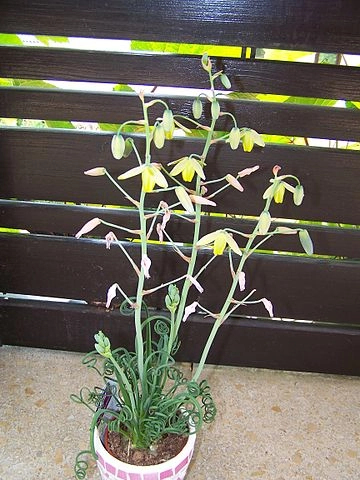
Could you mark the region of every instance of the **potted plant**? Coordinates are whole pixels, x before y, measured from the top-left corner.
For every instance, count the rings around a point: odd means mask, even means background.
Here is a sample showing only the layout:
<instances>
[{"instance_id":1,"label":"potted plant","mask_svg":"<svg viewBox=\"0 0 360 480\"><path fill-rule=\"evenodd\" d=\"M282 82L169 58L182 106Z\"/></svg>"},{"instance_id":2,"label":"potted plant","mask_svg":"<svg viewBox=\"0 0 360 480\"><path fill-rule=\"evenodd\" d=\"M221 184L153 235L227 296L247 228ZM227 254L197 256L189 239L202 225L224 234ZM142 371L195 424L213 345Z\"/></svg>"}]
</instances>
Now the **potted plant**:
<instances>
[{"instance_id":1,"label":"potted plant","mask_svg":"<svg viewBox=\"0 0 360 480\"><path fill-rule=\"evenodd\" d=\"M137 278L137 289L133 297L118 282L108 288L106 308L110 308L112 300L118 295L123 299L120 311L134 316L135 332L134 351L112 346L109 339L100 331L95 336L95 350L85 357L84 363L97 369L103 380L103 385L99 388L81 390L80 394L71 396L76 401L86 405L94 412L90 430L90 451L96 459L102 478L151 480L184 478L193 450L196 433L204 424L214 419L216 410L207 381L201 375L208 353L220 327L239 307L261 302L272 318L274 310L269 299L256 297L255 290L247 292L244 266L250 255L272 237L278 235L298 234L306 253L312 254L312 243L307 230L282 226L272 227L270 208L272 202L282 202L286 191L290 192L296 205L302 204L304 191L299 179L292 175L279 175L280 167L275 166L269 186L263 194L264 207L251 234L226 228L200 236L203 205L215 206L214 197L226 188L243 191L240 179L255 172L260 166L248 167L219 179L207 180L206 163L209 151L216 142L227 142L232 150L242 146L245 151L251 151L254 145L265 146L261 136L250 128L240 128L235 117L230 113L221 111L214 83L219 80L227 88L231 88L229 78L221 71L214 73L210 58L205 53L200 62L209 79L210 90L203 94L211 109L211 125L200 124L203 106L200 96L194 99L191 119L174 114L162 99L146 100L144 94L140 94L144 119L122 123L111 144L112 154L118 160L125 156L133 155L135 166L114 179L104 167L98 166L84 173L91 176L105 176L137 208L140 228L130 231L125 225L115 225L98 218L90 219L77 234L77 238L92 231L97 225L104 224L140 239L141 260L137 263L126 250L126 244L118 241L113 231L106 236L107 247L117 241ZM198 364L190 378L185 378L173 359L179 346L179 331L191 314L197 311L213 317L213 325ZM202 293L201 279L209 265L225 252L228 256L231 284L226 298L215 313L197 301L189 303L188 296L190 288ZM149 251L150 236L153 231L157 232L159 242L167 241L187 266L187 272L179 278L171 279L149 290L145 287L151 271ZM202 151L169 162L166 167L152 161L152 148L161 149L166 141L171 139L176 128L186 131L185 120L205 133ZM177 216L193 225L193 240L190 254L185 254L181 246L173 242L165 229L172 216ZM141 157L134 138L123 134L125 125L142 125L146 144L145 155ZM146 297L163 288L167 316L153 311L146 305ZM141 185L138 197L132 198L121 182L137 175L141 176ZM162 193L173 194L174 201L170 205L160 198L157 209L147 208L147 196ZM233 127L219 136L214 133L218 118L223 115L230 116ZM75 470L78 479L85 478L87 465L82 451L77 458ZM149 112L153 106L161 104L164 113L151 124L149 118ZM204 249L211 254L205 264L198 266L198 253ZM237 240L240 236L245 238L245 246L240 248Z\"/></svg>"}]
</instances>

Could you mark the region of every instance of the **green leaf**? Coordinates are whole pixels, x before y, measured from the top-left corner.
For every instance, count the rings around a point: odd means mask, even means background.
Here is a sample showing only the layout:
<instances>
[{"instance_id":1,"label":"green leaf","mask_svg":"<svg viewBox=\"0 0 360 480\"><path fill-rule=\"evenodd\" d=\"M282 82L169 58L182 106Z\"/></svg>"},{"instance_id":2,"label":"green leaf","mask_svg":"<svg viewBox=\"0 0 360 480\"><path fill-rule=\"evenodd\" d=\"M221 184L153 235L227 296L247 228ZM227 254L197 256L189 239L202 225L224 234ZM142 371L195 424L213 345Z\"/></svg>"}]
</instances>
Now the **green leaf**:
<instances>
[{"instance_id":1,"label":"green leaf","mask_svg":"<svg viewBox=\"0 0 360 480\"><path fill-rule=\"evenodd\" d=\"M336 65L337 61L337 54L331 53L320 53L319 55L319 59L318 63L325 64L332 64Z\"/></svg>"},{"instance_id":2,"label":"green leaf","mask_svg":"<svg viewBox=\"0 0 360 480\"><path fill-rule=\"evenodd\" d=\"M0 34L0 45L23 45L23 43L19 37L15 34Z\"/></svg>"},{"instance_id":3,"label":"green leaf","mask_svg":"<svg viewBox=\"0 0 360 480\"><path fill-rule=\"evenodd\" d=\"M41 88L51 88L53 89L57 88L57 87L49 83L42 80L33 80L21 79L19 80L15 80L14 83L17 86L22 87Z\"/></svg>"},{"instance_id":4,"label":"green leaf","mask_svg":"<svg viewBox=\"0 0 360 480\"><path fill-rule=\"evenodd\" d=\"M202 55L206 53L210 56L214 57L219 56L233 57L237 58L241 56L242 47L228 46L209 45L197 44L176 43L160 42L150 42L133 40L131 43L131 50L136 51L144 51L172 53L194 55Z\"/></svg>"},{"instance_id":5,"label":"green leaf","mask_svg":"<svg viewBox=\"0 0 360 480\"><path fill-rule=\"evenodd\" d=\"M0 86L13 86L14 84L14 83L13 79L1 78L0 79Z\"/></svg>"},{"instance_id":6,"label":"green leaf","mask_svg":"<svg viewBox=\"0 0 360 480\"><path fill-rule=\"evenodd\" d=\"M237 92L233 92L226 94L230 99L248 100L254 100L258 101L259 100L257 95L253 93Z\"/></svg>"},{"instance_id":7,"label":"green leaf","mask_svg":"<svg viewBox=\"0 0 360 480\"><path fill-rule=\"evenodd\" d=\"M300 104L304 105L325 106L332 106L336 104L337 100L329 99L312 98L306 97L295 97L291 96L286 100L283 102L285 103Z\"/></svg>"},{"instance_id":8,"label":"green leaf","mask_svg":"<svg viewBox=\"0 0 360 480\"><path fill-rule=\"evenodd\" d=\"M263 49L262 54L263 52L263 56L262 58L270 60L290 61L298 61L311 54L313 52L299 51L284 50L272 49Z\"/></svg>"},{"instance_id":9,"label":"green leaf","mask_svg":"<svg viewBox=\"0 0 360 480\"><path fill-rule=\"evenodd\" d=\"M345 102L346 108L355 109L360 109L360 102L354 101L347 101Z\"/></svg>"},{"instance_id":10,"label":"green leaf","mask_svg":"<svg viewBox=\"0 0 360 480\"><path fill-rule=\"evenodd\" d=\"M128 85L122 84L118 84L113 87L113 91L121 91L134 92L135 90Z\"/></svg>"},{"instance_id":11,"label":"green leaf","mask_svg":"<svg viewBox=\"0 0 360 480\"><path fill-rule=\"evenodd\" d=\"M262 101L271 102L283 103L284 102L290 97L285 95L271 94L257 94L256 96L258 100Z\"/></svg>"},{"instance_id":12,"label":"green leaf","mask_svg":"<svg viewBox=\"0 0 360 480\"><path fill-rule=\"evenodd\" d=\"M120 126L120 124L101 123L98 123L99 128L103 131L116 132L117 132Z\"/></svg>"},{"instance_id":13,"label":"green leaf","mask_svg":"<svg viewBox=\"0 0 360 480\"><path fill-rule=\"evenodd\" d=\"M73 124L69 121L48 120L47 121L46 119L45 123L48 128L56 128L69 129L73 129L75 128Z\"/></svg>"},{"instance_id":14,"label":"green leaf","mask_svg":"<svg viewBox=\"0 0 360 480\"><path fill-rule=\"evenodd\" d=\"M49 36L39 35L35 35L35 38L42 43L47 46L50 46L50 42L61 43L68 43L69 41L68 37L58 36Z\"/></svg>"}]
</instances>

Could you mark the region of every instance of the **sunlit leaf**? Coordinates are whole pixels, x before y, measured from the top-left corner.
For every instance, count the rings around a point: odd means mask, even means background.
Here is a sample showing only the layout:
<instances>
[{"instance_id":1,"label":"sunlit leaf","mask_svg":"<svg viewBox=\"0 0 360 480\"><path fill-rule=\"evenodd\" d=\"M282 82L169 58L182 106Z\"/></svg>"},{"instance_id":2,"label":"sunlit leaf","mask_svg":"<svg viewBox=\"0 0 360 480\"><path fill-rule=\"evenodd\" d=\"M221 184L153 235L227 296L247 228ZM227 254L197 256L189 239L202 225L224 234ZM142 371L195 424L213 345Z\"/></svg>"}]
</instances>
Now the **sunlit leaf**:
<instances>
[{"instance_id":1,"label":"sunlit leaf","mask_svg":"<svg viewBox=\"0 0 360 480\"><path fill-rule=\"evenodd\" d=\"M336 104L337 100L329 99L313 98L305 97L295 97L291 96L286 100L285 99L284 103L288 103L305 105L322 106L333 106Z\"/></svg>"},{"instance_id":2,"label":"sunlit leaf","mask_svg":"<svg viewBox=\"0 0 360 480\"><path fill-rule=\"evenodd\" d=\"M113 87L113 91L119 91L130 92L134 92L135 90L128 85L122 84L118 84Z\"/></svg>"},{"instance_id":3,"label":"sunlit leaf","mask_svg":"<svg viewBox=\"0 0 360 480\"><path fill-rule=\"evenodd\" d=\"M312 54L312 52L300 51L283 50L273 49L263 49L263 56L262 58L270 60L291 61L297 61L302 60Z\"/></svg>"},{"instance_id":4,"label":"sunlit leaf","mask_svg":"<svg viewBox=\"0 0 360 480\"><path fill-rule=\"evenodd\" d=\"M46 119L45 123L48 128L56 128L69 129L73 129L75 128L73 124L69 121L48 120L47 121Z\"/></svg>"},{"instance_id":5,"label":"sunlit leaf","mask_svg":"<svg viewBox=\"0 0 360 480\"><path fill-rule=\"evenodd\" d=\"M209 56L215 57L218 56L233 57L237 58L241 56L242 47L230 46L207 45L197 44L176 43L162 42L156 42L138 41L131 41L131 49L134 51L145 51L171 53L194 55L201 55L207 52Z\"/></svg>"},{"instance_id":6,"label":"sunlit leaf","mask_svg":"<svg viewBox=\"0 0 360 480\"><path fill-rule=\"evenodd\" d=\"M50 46L52 42L53 43L68 43L69 41L68 37L58 36L49 36L39 35L35 35L35 37L38 41L47 46Z\"/></svg>"},{"instance_id":7,"label":"sunlit leaf","mask_svg":"<svg viewBox=\"0 0 360 480\"><path fill-rule=\"evenodd\" d=\"M15 34L0 34L0 44L3 45L23 45L23 43L19 37Z\"/></svg>"}]
</instances>

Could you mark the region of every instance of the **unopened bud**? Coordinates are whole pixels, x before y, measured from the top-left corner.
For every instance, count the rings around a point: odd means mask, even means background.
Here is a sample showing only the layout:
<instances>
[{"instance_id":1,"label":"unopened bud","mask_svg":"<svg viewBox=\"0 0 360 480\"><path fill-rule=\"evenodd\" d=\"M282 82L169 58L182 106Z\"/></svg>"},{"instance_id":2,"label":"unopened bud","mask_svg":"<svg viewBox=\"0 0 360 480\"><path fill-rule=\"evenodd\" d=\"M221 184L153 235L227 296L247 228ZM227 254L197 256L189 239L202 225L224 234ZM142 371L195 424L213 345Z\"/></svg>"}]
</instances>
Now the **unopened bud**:
<instances>
[{"instance_id":1,"label":"unopened bud","mask_svg":"<svg viewBox=\"0 0 360 480\"><path fill-rule=\"evenodd\" d=\"M211 114L213 119L216 120L218 119L220 112L220 105L218 101L217 100L213 100L211 104Z\"/></svg>"},{"instance_id":2,"label":"unopened bud","mask_svg":"<svg viewBox=\"0 0 360 480\"><path fill-rule=\"evenodd\" d=\"M259 219L258 226L258 230L260 235L265 235L268 231L270 227L271 223L271 216L269 212L267 211L263 211L260 216Z\"/></svg>"},{"instance_id":3,"label":"unopened bud","mask_svg":"<svg viewBox=\"0 0 360 480\"><path fill-rule=\"evenodd\" d=\"M298 184L295 188L293 195L294 204L297 206L301 205L302 202L304 197L304 189L302 185Z\"/></svg>"},{"instance_id":4,"label":"unopened bud","mask_svg":"<svg viewBox=\"0 0 360 480\"><path fill-rule=\"evenodd\" d=\"M202 108L203 110L202 103L199 97L198 97L193 101L192 108L192 112L195 119L200 119L202 114Z\"/></svg>"},{"instance_id":5,"label":"unopened bud","mask_svg":"<svg viewBox=\"0 0 360 480\"><path fill-rule=\"evenodd\" d=\"M85 175L94 176L101 176L105 175L106 169L103 167L95 167L95 168L88 170L84 172Z\"/></svg>"},{"instance_id":6,"label":"unopened bud","mask_svg":"<svg viewBox=\"0 0 360 480\"><path fill-rule=\"evenodd\" d=\"M221 82L226 89L230 89L231 87L231 83L227 75L225 74L221 74L220 77Z\"/></svg>"},{"instance_id":7,"label":"unopened bud","mask_svg":"<svg viewBox=\"0 0 360 480\"><path fill-rule=\"evenodd\" d=\"M164 146L165 140L165 132L163 127L162 124L157 124L154 130L153 138L155 145L158 149L160 149Z\"/></svg>"},{"instance_id":8,"label":"unopened bud","mask_svg":"<svg viewBox=\"0 0 360 480\"><path fill-rule=\"evenodd\" d=\"M229 143L232 150L236 150L237 149L239 145L241 140L241 136L240 129L237 127L233 127L230 132L229 137Z\"/></svg>"},{"instance_id":9,"label":"unopened bud","mask_svg":"<svg viewBox=\"0 0 360 480\"><path fill-rule=\"evenodd\" d=\"M170 132L173 130L174 126L173 114L171 110L167 108L167 109L164 110L163 117L163 122L162 124L165 131L166 132Z\"/></svg>"},{"instance_id":10,"label":"unopened bud","mask_svg":"<svg viewBox=\"0 0 360 480\"><path fill-rule=\"evenodd\" d=\"M119 160L123 157L125 149L125 142L124 138L120 135L114 135L112 139L111 146L112 155L113 155L115 159Z\"/></svg>"},{"instance_id":11,"label":"unopened bud","mask_svg":"<svg viewBox=\"0 0 360 480\"><path fill-rule=\"evenodd\" d=\"M299 239L302 246L304 250L308 255L312 255L313 253L313 244L310 236L307 230L303 229L299 231Z\"/></svg>"}]
</instances>

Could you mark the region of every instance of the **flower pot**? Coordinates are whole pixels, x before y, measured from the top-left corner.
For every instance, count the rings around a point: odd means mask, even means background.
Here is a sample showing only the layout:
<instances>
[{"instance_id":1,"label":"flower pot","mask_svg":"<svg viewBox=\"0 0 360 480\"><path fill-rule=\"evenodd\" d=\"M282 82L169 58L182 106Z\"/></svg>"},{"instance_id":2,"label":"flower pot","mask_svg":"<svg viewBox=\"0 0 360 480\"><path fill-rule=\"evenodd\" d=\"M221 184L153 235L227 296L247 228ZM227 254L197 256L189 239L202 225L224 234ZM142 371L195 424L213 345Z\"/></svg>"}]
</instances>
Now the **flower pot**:
<instances>
[{"instance_id":1,"label":"flower pot","mask_svg":"<svg viewBox=\"0 0 360 480\"><path fill-rule=\"evenodd\" d=\"M184 480L187 469L192 457L196 438L195 434L189 435L187 442L179 454L169 460L157 465L143 466L132 465L121 461L112 456L105 448L99 436L97 428L94 433L94 443L97 456L97 464L102 480Z\"/></svg>"}]
</instances>

